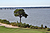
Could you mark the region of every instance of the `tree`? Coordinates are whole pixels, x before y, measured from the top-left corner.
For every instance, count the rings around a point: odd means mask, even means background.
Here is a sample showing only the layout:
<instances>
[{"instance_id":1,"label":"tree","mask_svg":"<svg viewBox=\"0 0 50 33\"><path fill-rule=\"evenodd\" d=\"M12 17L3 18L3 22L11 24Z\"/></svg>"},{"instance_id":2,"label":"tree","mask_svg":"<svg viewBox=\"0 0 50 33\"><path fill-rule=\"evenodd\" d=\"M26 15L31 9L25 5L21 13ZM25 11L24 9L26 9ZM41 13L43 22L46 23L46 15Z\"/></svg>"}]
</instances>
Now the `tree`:
<instances>
[{"instance_id":1,"label":"tree","mask_svg":"<svg viewBox=\"0 0 50 33\"><path fill-rule=\"evenodd\" d=\"M21 21L22 16L26 18L27 18L28 15L25 13L23 9L16 9L14 12L14 16L17 16L15 17L19 16L20 18L20 23Z\"/></svg>"}]
</instances>

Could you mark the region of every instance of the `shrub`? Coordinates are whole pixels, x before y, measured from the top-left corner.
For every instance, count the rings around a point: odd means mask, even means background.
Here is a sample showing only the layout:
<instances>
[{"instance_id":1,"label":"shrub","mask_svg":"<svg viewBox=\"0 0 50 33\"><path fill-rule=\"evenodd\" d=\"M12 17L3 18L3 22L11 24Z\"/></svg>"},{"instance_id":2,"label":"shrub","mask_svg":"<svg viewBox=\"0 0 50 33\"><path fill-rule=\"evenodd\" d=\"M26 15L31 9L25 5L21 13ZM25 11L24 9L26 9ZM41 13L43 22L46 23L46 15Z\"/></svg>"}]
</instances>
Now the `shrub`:
<instances>
[{"instance_id":1,"label":"shrub","mask_svg":"<svg viewBox=\"0 0 50 33\"><path fill-rule=\"evenodd\" d=\"M1 20L1 23L10 24L10 22L4 19L5 20Z\"/></svg>"},{"instance_id":2,"label":"shrub","mask_svg":"<svg viewBox=\"0 0 50 33\"><path fill-rule=\"evenodd\" d=\"M27 27L25 22L24 24L23 22L23 27L26 28Z\"/></svg>"},{"instance_id":3,"label":"shrub","mask_svg":"<svg viewBox=\"0 0 50 33\"><path fill-rule=\"evenodd\" d=\"M8 21L4 23L9 24L11 23Z\"/></svg>"},{"instance_id":4,"label":"shrub","mask_svg":"<svg viewBox=\"0 0 50 33\"><path fill-rule=\"evenodd\" d=\"M38 26L35 26L35 29L38 29Z\"/></svg>"},{"instance_id":5,"label":"shrub","mask_svg":"<svg viewBox=\"0 0 50 33\"><path fill-rule=\"evenodd\" d=\"M17 26L20 27L20 23L17 23Z\"/></svg>"},{"instance_id":6,"label":"shrub","mask_svg":"<svg viewBox=\"0 0 50 33\"><path fill-rule=\"evenodd\" d=\"M40 27L38 27L38 29L43 29Z\"/></svg>"},{"instance_id":7,"label":"shrub","mask_svg":"<svg viewBox=\"0 0 50 33\"><path fill-rule=\"evenodd\" d=\"M31 29L35 29L35 27L31 25L30 26Z\"/></svg>"},{"instance_id":8,"label":"shrub","mask_svg":"<svg viewBox=\"0 0 50 33\"><path fill-rule=\"evenodd\" d=\"M47 26L44 27L47 28Z\"/></svg>"},{"instance_id":9,"label":"shrub","mask_svg":"<svg viewBox=\"0 0 50 33\"><path fill-rule=\"evenodd\" d=\"M34 25L33 27L32 25L32 29L35 29Z\"/></svg>"},{"instance_id":10,"label":"shrub","mask_svg":"<svg viewBox=\"0 0 50 33\"><path fill-rule=\"evenodd\" d=\"M24 27L23 26L22 22L19 23L20 27Z\"/></svg>"},{"instance_id":11,"label":"shrub","mask_svg":"<svg viewBox=\"0 0 50 33\"><path fill-rule=\"evenodd\" d=\"M25 24L27 25L25 26L29 28L30 27L29 24Z\"/></svg>"},{"instance_id":12,"label":"shrub","mask_svg":"<svg viewBox=\"0 0 50 33\"><path fill-rule=\"evenodd\" d=\"M29 25L32 30L34 26L30 25Z\"/></svg>"},{"instance_id":13,"label":"shrub","mask_svg":"<svg viewBox=\"0 0 50 33\"><path fill-rule=\"evenodd\" d=\"M18 21L17 22L18 24Z\"/></svg>"},{"instance_id":14,"label":"shrub","mask_svg":"<svg viewBox=\"0 0 50 33\"><path fill-rule=\"evenodd\" d=\"M17 24L18 23L14 22L9 23L13 26L17 26Z\"/></svg>"},{"instance_id":15,"label":"shrub","mask_svg":"<svg viewBox=\"0 0 50 33\"><path fill-rule=\"evenodd\" d=\"M2 21L0 18L0 23Z\"/></svg>"},{"instance_id":16,"label":"shrub","mask_svg":"<svg viewBox=\"0 0 50 33\"><path fill-rule=\"evenodd\" d=\"M43 28L43 24L42 23L41 28Z\"/></svg>"},{"instance_id":17,"label":"shrub","mask_svg":"<svg viewBox=\"0 0 50 33\"><path fill-rule=\"evenodd\" d=\"M50 31L50 28L47 28L47 31Z\"/></svg>"},{"instance_id":18,"label":"shrub","mask_svg":"<svg viewBox=\"0 0 50 33\"><path fill-rule=\"evenodd\" d=\"M30 28L32 28L32 25L30 25Z\"/></svg>"}]
</instances>

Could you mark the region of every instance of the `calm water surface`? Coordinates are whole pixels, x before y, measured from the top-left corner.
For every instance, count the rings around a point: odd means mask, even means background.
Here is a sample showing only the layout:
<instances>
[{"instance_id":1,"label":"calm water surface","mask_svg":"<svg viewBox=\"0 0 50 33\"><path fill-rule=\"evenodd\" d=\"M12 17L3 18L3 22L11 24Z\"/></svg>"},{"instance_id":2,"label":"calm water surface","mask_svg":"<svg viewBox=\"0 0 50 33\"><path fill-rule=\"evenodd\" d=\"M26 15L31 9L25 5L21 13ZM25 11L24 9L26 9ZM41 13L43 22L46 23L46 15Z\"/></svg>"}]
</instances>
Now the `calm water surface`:
<instances>
[{"instance_id":1,"label":"calm water surface","mask_svg":"<svg viewBox=\"0 0 50 33\"><path fill-rule=\"evenodd\" d=\"M42 23L45 27L45 25L50 28L50 8L37 8L39 9L35 8L37 9L24 9L25 11L28 15L28 17L26 18L22 17L22 23L26 23L36 26L41 26ZM11 9L3 10L5 9L1 10L0 11L0 19L6 19L11 22L15 22L20 21L19 17L15 17L14 14L14 10L16 9L10 10Z\"/></svg>"}]
</instances>

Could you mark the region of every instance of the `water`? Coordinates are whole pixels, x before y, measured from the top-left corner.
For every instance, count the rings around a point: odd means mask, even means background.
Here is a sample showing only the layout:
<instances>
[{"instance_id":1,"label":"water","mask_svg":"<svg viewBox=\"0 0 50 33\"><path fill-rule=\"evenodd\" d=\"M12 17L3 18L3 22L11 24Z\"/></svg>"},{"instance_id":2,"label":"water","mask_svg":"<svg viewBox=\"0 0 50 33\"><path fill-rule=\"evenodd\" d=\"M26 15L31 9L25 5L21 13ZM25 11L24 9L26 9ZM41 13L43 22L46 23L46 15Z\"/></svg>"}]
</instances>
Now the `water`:
<instances>
[{"instance_id":1,"label":"water","mask_svg":"<svg viewBox=\"0 0 50 33\"><path fill-rule=\"evenodd\" d=\"M50 8L39 8L33 9L35 8L31 9L24 9L25 11L28 15L28 17L26 18L22 17L22 23L26 23L36 26L41 26L42 23L45 27L46 26L50 28ZM6 19L11 22L15 22L20 21L19 17L15 17L14 14L14 10L16 9L10 10L11 9L3 10L5 9L1 10L0 11L0 19Z\"/></svg>"}]
</instances>

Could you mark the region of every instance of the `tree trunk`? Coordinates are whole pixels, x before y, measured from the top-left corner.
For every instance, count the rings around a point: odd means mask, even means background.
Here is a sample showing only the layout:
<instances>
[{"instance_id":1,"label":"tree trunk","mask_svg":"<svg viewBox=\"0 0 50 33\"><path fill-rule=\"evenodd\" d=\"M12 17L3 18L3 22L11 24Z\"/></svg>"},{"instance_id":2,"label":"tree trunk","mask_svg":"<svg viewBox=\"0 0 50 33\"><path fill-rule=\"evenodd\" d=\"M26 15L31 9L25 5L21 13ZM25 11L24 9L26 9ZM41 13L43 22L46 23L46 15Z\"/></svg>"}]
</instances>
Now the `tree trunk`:
<instances>
[{"instance_id":1,"label":"tree trunk","mask_svg":"<svg viewBox=\"0 0 50 33\"><path fill-rule=\"evenodd\" d=\"M21 14L20 16L20 24L21 22Z\"/></svg>"},{"instance_id":2,"label":"tree trunk","mask_svg":"<svg viewBox=\"0 0 50 33\"><path fill-rule=\"evenodd\" d=\"M20 24L21 22L21 16L20 18Z\"/></svg>"}]
</instances>

